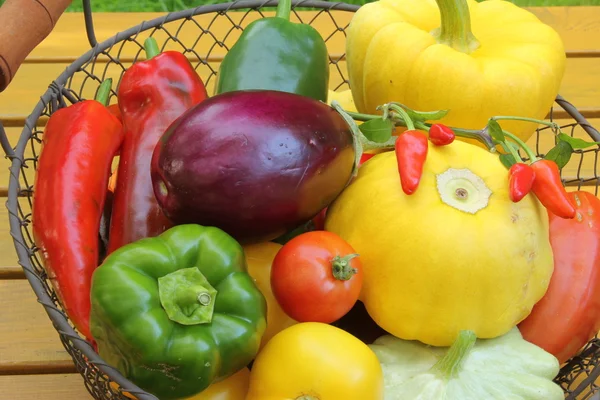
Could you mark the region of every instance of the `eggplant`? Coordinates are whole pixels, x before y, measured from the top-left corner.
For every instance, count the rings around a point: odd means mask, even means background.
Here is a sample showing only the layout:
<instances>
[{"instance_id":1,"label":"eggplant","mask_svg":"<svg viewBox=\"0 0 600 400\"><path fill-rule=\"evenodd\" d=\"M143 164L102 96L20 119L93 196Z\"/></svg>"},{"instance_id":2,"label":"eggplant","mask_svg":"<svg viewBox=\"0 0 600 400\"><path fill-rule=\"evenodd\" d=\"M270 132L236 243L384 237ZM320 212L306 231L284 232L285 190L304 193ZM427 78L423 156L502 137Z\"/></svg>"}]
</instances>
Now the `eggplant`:
<instances>
[{"instance_id":1,"label":"eggplant","mask_svg":"<svg viewBox=\"0 0 600 400\"><path fill-rule=\"evenodd\" d=\"M224 93L209 98L189 109L168 128L156 145L151 163L151 174L155 196L165 215L175 224L192 223L220 228L244 244L272 240L312 219L341 193L352 177L355 157L354 139L351 129L339 113L325 103L296 94L269 90L249 90Z\"/></svg>"}]
</instances>

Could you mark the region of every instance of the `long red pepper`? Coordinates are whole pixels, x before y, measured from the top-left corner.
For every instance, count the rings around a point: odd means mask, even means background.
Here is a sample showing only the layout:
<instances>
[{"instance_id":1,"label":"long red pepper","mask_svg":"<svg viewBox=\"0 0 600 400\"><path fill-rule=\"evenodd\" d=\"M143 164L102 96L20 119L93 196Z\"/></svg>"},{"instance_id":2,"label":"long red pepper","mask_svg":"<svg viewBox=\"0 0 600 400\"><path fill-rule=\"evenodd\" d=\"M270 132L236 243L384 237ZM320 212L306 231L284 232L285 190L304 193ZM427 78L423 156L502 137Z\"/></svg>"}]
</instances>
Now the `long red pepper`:
<instances>
[{"instance_id":1,"label":"long red pepper","mask_svg":"<svg viewBox=\"0 0 600 400\"><path fill-rule=\"evenodd\" d=\"M147 60L135 63L124 73L118 92L119 104L125 130L125 137L120 156L110 228L108 254L122 246L146 237L156 236L173 225L163 214L155 199L150 174L150 161L156 144L169 125L190 108L207 98L207 91L201 79L185 56L181 52L169 51L159 54L155 39L148 39L146 43Z\"/></svg>"},{"instance_id":2,"label":"long red pepper","mask_svg":"<svg viewBox=\"0 0 600 400\"><path fill-rule=\"evenodd\" d=\"M522 163L514 163L509 170L509 198L515 203L520 201L531 191L535 178L535 172L528 164Z\"/></svg>"},{"instance_id":3,"label":"long red pepper","mask_svg":"<svg viewBox=\"0 0 600 400\"><path fill-rule=\"evenodd\" d=\"M422 174L428 151L428 138L423 132L416 130L407 130L398 136L398 138L395 143L395 151L402 189L405 193L409 195L414 193L418 187Z\"/></svg>"},{"instance_id":4,"label":"long red pepper","mask_svg":"<svg viewBox=\"0 0 600 400\"><path fill-rule=\"evenodd\" d=\"M99 263L99 229L107 193L107 187L112 161L123 140L123 130L120 122L105 106L112 80L108 80L101 85L96 100L86 100L58 110L49 119L43 134L42 148L38 163L33 195L32 214L33 236L49 278L68 316L80 332L91 341L89 324L91 276Z\"/></svg>"},{"instance_id":5,"label":"long red pepper","mask_svg":"<svg viewBox=\"0 0 600 400\"><path fill-rule=\"evenodd\" d=\"M530 165L535 174L535 178L533 183L532 190L547 210L562 218L574 218L576 214L576 207L563 186L560 176L560 172L556 163L551 160L541 159L534 162Z\"/></svg>"}]
</instances>

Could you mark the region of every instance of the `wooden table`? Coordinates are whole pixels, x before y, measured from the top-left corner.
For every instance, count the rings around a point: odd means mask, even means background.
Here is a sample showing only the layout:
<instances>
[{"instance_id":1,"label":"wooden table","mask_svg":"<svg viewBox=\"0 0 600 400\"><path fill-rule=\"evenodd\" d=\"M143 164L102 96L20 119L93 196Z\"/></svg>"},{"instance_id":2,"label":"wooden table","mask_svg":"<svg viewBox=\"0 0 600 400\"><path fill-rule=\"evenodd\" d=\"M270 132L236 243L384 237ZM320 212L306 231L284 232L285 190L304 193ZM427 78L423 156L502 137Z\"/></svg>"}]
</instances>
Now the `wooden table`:
<instances>
[{"instance_id":1,"label":"wooden table","mask_svg":"<svg viewBox=\"0 0 600 400\"><path fill-rule=\"evenodd\" d=\"M90 399L81 378L75 371L73 363L61 344L58 336L42 307L36 301L34 294L17 262L14 246L9 231L7 211L0 214L0 319L0 400L29 400L39 398L55 400ZM0 95L0 118L7 129L11 143L15 144L22 128L24 119L31 111L50 82L58 76L68 64L89 49L82 14L64 14L52 34L31 54L8 89ZM563 38L568 54L567 70L560 93L577 106L596 128L600 128L600 7L530 8L543 21L555 28ZM106 14L94 14L98 40L105 39L120 31L161 15L132 13ZM4 160L0 171L0 196L6 196L8 180L8 161ZM331 54L342 54L344 42L342 33L328 42ZM344 12L336 16L343 26L348 22L350 15ZM216 66L222 58L222 51L217 51L211 60ZM566 169L567 174L575 172L577 165L571 162ZM593 166L589 163L583 166L589 173ZM227 29L216 24L210 30ZM340 68L345 69L345 62L339 62ZM585 133L578 131L578 135L585 138ZM328 23L319 21L316 25Z\"/></svg>"}]
</instances>

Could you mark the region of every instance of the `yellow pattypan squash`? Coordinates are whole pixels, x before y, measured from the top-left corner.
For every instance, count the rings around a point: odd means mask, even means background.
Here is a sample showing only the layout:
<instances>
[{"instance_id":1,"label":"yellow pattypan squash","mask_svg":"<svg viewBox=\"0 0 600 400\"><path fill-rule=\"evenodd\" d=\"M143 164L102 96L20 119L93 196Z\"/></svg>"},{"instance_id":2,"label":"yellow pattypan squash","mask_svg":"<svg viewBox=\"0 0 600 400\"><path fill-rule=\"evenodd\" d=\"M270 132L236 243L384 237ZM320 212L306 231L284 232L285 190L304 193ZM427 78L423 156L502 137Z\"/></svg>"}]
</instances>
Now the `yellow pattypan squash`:
<instances>
[{"instance_id":1,"label":"yellow pattypan squash","mask_svg":"<svg viewBox=\"0 0 600 400\"><path fill-rule=\"evenodd\" d=\"M490 0L479 3L471 0L380 0L363 6L354 14L347 32L346 52L350 85L357 110L362 113L376 113L376 106L395 101L419 111L451 110L441 121L451 126L472 129L482 129L491 116L518 116L543 120L549 111L558 92L564 73L566 61L564 46L558 33L542 22L532 13L505 0ZM537 124L523 121L507 121L503 127L526 141L535 131Z\"/></svg>"},{"instance_id":2,"label":"yellow pattypan squash","mask_svg":"<svg viewBox=\"0 0 600 400\"><path fill-rule=\"evenodd\" d=\"M417 192L407 196L402 190L394 152L384 152L373 157L359 169L357 177L328 208L325 229L341 236L360 254L364 275L363 287L360 298L372 318L381 328L401 339L416 340L435 346L450 346L460 330L472 330L480 338L493 338L506 333L529 314L533 306L546 293L553 270L553 255L549 239L549 225L547 211L534 194L529 194L516 204L508 198L508 172L496 155L476 146L457 141L445 147L430 146L422 177Z\"/></svg>"}]
</instances>

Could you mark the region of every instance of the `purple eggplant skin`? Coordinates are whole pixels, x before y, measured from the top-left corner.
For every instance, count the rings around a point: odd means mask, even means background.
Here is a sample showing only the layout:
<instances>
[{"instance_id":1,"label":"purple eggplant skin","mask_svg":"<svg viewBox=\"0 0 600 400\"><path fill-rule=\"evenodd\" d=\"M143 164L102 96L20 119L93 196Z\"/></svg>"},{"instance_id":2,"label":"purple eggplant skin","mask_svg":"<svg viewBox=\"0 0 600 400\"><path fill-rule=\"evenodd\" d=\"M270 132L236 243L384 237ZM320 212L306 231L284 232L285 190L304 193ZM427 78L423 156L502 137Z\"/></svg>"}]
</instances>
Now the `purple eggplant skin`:
<instances>
[{"instance_id":1,"label":"purple eggplant skin","mask_svg":"<svg viewBox=\"0 0 600 400\"><path fill-rule=\"evenodd\" d=\"M243 244L262 242L272 240L310 220L331 203L343 190L351 179L355 154L352 131L338 112L325 103L296 94L264 90L248 90L220 94L205 100L187 111L167 129L155 148L151 165L151 175L156 198L165 215L176 224L192 223L220 228Z\"/></svg>"}]
</instances>

